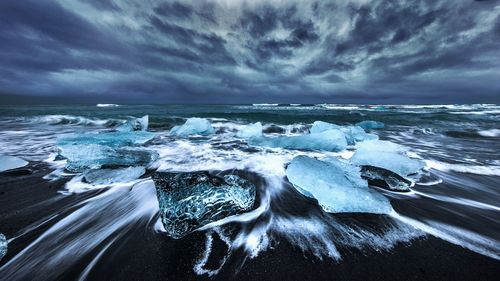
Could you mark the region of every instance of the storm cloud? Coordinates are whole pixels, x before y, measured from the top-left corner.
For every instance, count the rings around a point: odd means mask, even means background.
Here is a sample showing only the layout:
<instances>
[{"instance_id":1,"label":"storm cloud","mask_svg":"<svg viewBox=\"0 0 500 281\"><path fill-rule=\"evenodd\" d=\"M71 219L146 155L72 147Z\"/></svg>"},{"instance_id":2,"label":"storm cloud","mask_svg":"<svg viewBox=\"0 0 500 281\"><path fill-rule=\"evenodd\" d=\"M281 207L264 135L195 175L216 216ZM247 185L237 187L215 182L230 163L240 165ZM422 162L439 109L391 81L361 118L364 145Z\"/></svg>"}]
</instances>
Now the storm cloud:
<instances>
[{"instance_id":1,"label":"storm cloud","mask_svg":"<svg viewBox=\"0 0 500 281\"><path fill-rule=\"evenodd\" d=\"M136 103L245 103L268 102L311 103L325 102L380 103L431 103L500 102L500 1L447 0L383 1L354 0L336 1L162 1L94 0L25 1L5 0L0 2L0 96L21 99L33 96L45 98L77 98L84 101Z\"/></svg>"}]
</instances>

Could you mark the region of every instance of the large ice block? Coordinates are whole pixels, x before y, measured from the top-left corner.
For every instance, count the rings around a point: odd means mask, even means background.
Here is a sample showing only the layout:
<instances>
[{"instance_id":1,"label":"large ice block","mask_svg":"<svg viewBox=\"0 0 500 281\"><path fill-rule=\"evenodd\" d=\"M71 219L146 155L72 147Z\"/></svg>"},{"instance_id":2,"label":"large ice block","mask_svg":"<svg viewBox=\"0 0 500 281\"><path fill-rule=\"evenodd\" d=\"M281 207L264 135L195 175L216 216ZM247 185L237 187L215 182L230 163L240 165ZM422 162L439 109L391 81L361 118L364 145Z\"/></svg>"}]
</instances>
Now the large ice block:
<instances>
[{"instance_id":1,"label":"large ice block","mask_svg":"<svg viewBox=\"0 0 500 281\"><path fill-rule=\"evenodd\" d=\"M361 178L359 167L353 166L333 158L329 159L328 162L319 160L305 156L296 156L287 167L286 171L286 175L288 179L299 192L308 197L316 199L321 207L327 212L334 213L355 212L385 214L391 212L392 208L388 200L382 195L374 190L369 189L366 181Z\"/></svg>"},{"instance_id":2,"label":"large ice block","mask_svg":"<svg viewBox=\"0 0 500 281\"><path fill-rule=\"evenodd\" d=\"M318 133L326 131L332 129L340 129L341 127L341 126L334 124L322 121L315 121L312 126L310 130L311 133Z\"/></svg>"},{"instance_id":3,"label":"large ice block","mask_svg":"<svg viewBox=\"0 0 500 281\"><path fill-rule=\"evenodd\" d=\"M336 129L332 129L323 132L294 136L266 137L250 138L249 143L251 145L277 148L278 147L289 149L308 150L340 151L344 150L347 145L346 139L344 133L341 131Z\"/></svg>"},{"instance_id":4,"label":"large ice block","mask_svg":"<svg viewBox=\"0 0 500 281\"><path fill-rule=\"evenodd\" d=\"M152 162L158 159L159 155L156 152L142 148L136 147L128 147L118 148L97 144L82 144L78 145L59 145L59 155L67 159L66 169L72 172L81 172L90 169L97 169L108 166L109 167L138 166L147 166Z\"/></svg>"},{"instance_id":5,"label":"large ice block","mask_svg":"<svg viewBox=\"0 0 500 281\"><path fill-rule=\"evenodd\" d=\"M170 135L184 137L191 135L209 135L214 133L214 130L210 123L207 119L201 118L190 118L182 125L173 127L170 131Z\"/></svg>"},{"instance_id":6,"label":"large ice block","mask_svg":"<svg viewBox=\"0 0 500 281\"><path fill-rule=\"evenodd\" d=\"M105 132L99 133L77 134L71 134L58 138L58 146L71 145L82 145L89 144L102 145L112 147L119 147L133 145L141 145L147 142L155 137L155 134L150 132L136 131L138 132Z\"/></svg>"},{"instance_id":7,"label":"large ice block","mask_svg":"<svg viewBox=\"0 0 500 281\"><path fill-rule=\"evenodd\" d=\"M366 121L362 121L358 123L355 124L360 127L361 127L366 130L379 129L381 129L385 127L385 124L381 122L377 121L368 120Z\"/></svg>"},{"instance_id":8,"label":"large ice block","mask_svg":"<svg viewBox=\"0 0 500 281\"><path fill-rule=\"evenodd\" d=\"M371 140L378 140L378 136L374 134L366 133L364 129L358 126L348 126L340 128L342 132L343 131L346 137L346 140L349 145L353 145L357 143L357 142Z\"/></svg>"},{"instance_id":9,"label":"large ice block","mask_svg":"<svg viewBox=\"0 0 500 281\"><path fill-rule=\"evenodd\" d=\"M158 172L153 175L153 180L155 184L159 203L161 220L165 229L169 236L178 239L200 227L228 216L237 214L248 210L252 208L255 202L256 190L255 186L250 182L235 175L216 176L204 171L199 172L176 173L166 172Z\"/></svg>"},{"instance_id":10,"label":"large ice block","mask_svg":"<svg viewBox=\"0 0 500 281\"><path fill-rule=\"evenodd\" d=\"M112 169L99 169L86 171L83 176L83 181L95 185L101 185L110 184L118 182L128 182L137 179L142 176L145 172L145 167L126 167L128 168Z\"/></svg>"},{"instance_id":11,"label":"large ice block","mask_svg":"<svg viewBox=\"0 0 500 281\"><path fill-rule=\"evenodd\" d=\"M8 242L5 236L1 233L0 234L0 260L7 254L8 244Z\"/></svg>"},{"instance_id":12,"label":"large ice block","mask_svg":"<svg viewBox=\"0 0 500 281\"><path fill-rule=\"evenodd\" d=\"M418 172L425 166L423 162L417 159L411 158L406 155L407 148L397 144L387 141L368 141L364 142L356 143L356 151L351 160L353 164L361 166L372 166L385 169L404 177Z\"/></svg>"},{"instance_id":13,"label":"large ice block","mask_svg":"<svg viewBox=\"0 0 500 281\"><path fill-rule=\"evenodd\" d=\"M29 163L28 162L18 157L10 156L0 155L0 172L2 172L14 169L20 168L25 166Z\"/></svg>"},{"instance_id":14,"label":"large ice block","mask_svg":"<svg viewBox=\"0 0 500 281\"><path fill-rule=\"evenodd\" d=\"M247 126L238 132L236 136L240 138L243 138L248 139L254 137L262 137L262 130L263 128L261 123L259 122L256 123L247 125Z\"/></svg>"}]
</instances>

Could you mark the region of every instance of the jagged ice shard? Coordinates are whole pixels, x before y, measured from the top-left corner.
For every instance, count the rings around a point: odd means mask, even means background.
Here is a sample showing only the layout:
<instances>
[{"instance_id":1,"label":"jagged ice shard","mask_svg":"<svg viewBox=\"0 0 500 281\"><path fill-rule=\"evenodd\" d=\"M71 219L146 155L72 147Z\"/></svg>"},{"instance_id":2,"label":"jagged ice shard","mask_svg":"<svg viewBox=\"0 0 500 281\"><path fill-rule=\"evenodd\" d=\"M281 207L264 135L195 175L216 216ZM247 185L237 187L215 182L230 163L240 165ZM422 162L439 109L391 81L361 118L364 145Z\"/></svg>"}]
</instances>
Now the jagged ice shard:
<instances>
[{"instance_id":1,"label":"jagged ice shard","mask_svg":"<svg viewBox=\"0 0 500 281\"><path fill-rule=\"evenodd\" d=\"M296 136L289 136L271 137L273 138L266 137L250 138L249 143L250 145L277 148L279 147L288 149L309 150L339 151L345 150L347 143L344 133L339 130L333 129L322 132Z\"/></svg>"},{"instance_id":2,"label":"jagged ice shard","mask_svg":"<svg viewBox=\"0 0 500 281\"><path fill-rule=\"evenodd\" d=\"M326 212L335 213L356 212L382 214L390 213L392 208L388 200L382 195L374 190L369 189L366 181L361 177L359 168L340 161L334 158L328 160L328 162L319 160L305 156L296 156L288 166L286 170L286 175L288 179L299 192L308 197L316 199L320 205Z\"/></svg>"},{"instance_id":3,"label":"jagged ice shard","mask_svg":"<svg viewBox=\"0 0 500 281\"><path fill-rule=\"evenodd\" d=\"M149 117L150 116L146 115L140 118L134 118L125 122L125 123L117 127L116 130L121 132L142 131L147 131L149 122Z\"/></svg>"},{"instance_id":4,"label":"jagged ice shard","mask_svg":"<svg viewBox=\"0 0 500 281\"><path fill-rule=\"evenodd\" d=\"M83 177L83 181L94 185L99 185L110 184L118 182L128 182L137 179L142 176L146 172L144 167L126 167L128 168L114 169L106 169L90 170L84 173Z\"/></svg>"},{"instance_id":5,"label":"jagged ice shard","mask_svg":"<svg viewBox=\"0 0 500 281\"><path fill-rule=\"evenodd\" d=\"M220 176L212 175L207 172L200 172L175 173L167 172L158 172L153 175L153 180L156 187L160 211L161 220L164 227L169 236L178 239L195 230L200 227L228 216L238 214L248 210L252 208L255 202L256 190L255 186L249 181L235 175L228 175Z\"/></svg>"},{"instance_id":6,"label":"jagged ice shard","mask_svg":"<svg viewBox=\"0 0 500 281\"><path fill-rule=\"evenodd\" d=\"M2 172L14 169L21 168L27 165L29 163L28 162L18 157L10 156L0 155L0 172Z\"/></svg>"},{"instance_id":7,"label":"jagged ice shard","mask_svg":"<svg viewBox=\"0 0 500 281\"><path fill-rule=\"evenodd\" d=\"M170 135L176 136L185 137L192 135L209 135L214 133L214 130L210 123L207 119L201 118L189 118L183 125L179 126L174 126L170 131Z\"/></svg>"},{"instance_id":8,"label":"jagged ice shard","mask_svg":"<svg viewBox=\"0 0 500 281\"><path fill-rule=\"evenodd\" d=\"M88 169L98 169L104 166L120 167L127 166L147 166L150 162L154 161L158 158L158 154L153 151L138 147L134 147L134 145L140 145L154 138L155 134L147 132L107 132L109 133L89 134L79 134L63 137L58 140L58 150L60 156L67 159L66 169L72 172L81 172Z\"/></svg>"},{"instance_id":9,"label":"jagged ice shard","mask_svg":"<svg viewBox=\"0 0 500 281\"><path fill-rule=\"evenodd\" d=\"M419 172L425 166L423 162L417 159L410 158L406 154L407 148L388 141L367 141L356 144L356 151L351 160L353 164L361 166L371 166L385 169L395 173L403 177Z\"/></svg>"},{"instance_id":10,"label":"jagged ice shard","mask_svg":"<svg viewBox=\"0 0 500 281\"><path fill-rule=\"evenodd\" d=\"M0 234L0 260L6 255L8 247L8 242L5 236L1 233Z\"/></svg>"},{"instance_id":11,"label":"jagged ice shard","mask_svg":"<svg viewBox=\"0 0 500 281\"><path fill-rule=\"evenodd\" d=\"M263 128L261 123L259 122L256 123L248 125L237 133L236 136L240 138L248 139L254 137L262 137L262 130Z\"/></svg>"}]
</instances>

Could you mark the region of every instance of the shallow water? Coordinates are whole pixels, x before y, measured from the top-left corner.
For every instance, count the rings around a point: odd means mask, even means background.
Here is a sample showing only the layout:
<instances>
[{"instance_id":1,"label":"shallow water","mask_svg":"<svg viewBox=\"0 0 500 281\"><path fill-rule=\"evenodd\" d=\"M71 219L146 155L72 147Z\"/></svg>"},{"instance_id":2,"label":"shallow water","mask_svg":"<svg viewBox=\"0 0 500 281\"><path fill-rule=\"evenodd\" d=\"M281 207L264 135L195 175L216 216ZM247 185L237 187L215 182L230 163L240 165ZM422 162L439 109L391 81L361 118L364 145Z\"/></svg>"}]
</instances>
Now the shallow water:
<instances>
[{"instance_id":1,"label":"shallow water","mask_svg":"<svg viewBox=\"0 0 500 281\"><path fill-rule=\"evenodd\" d=\"M143 230L169 239L164 233L158 218L158 205L152 181L147 176L135 181L105 186L91 186L82 182L79 174L67 174L63 171L64 161L54 161L56 137L71 133L105 131L116 127L132 116L140 117L148 113L150 120L149 130L157 133L157 137L145 146L158 152L161 157L153 166L166 171L226 170L236 169L247 172L258 185L258 206L251 212L221 220L199 229L206 234L205 246L199 249L199 256L193 257L193 271L198 275L213 276L242 250L246 258L258 258L259 254L276 246L281 241L287 241L307 254L319 259L331 259L341 262L344 249L355 248L364 251L379 250L390 251L397 243L407 243L426 235L432 235L491 258L500 260L500 166L499 105L407 105L403 106L313 105L223 105L189 106L92 106L77 106L46 106L0 107L0 145L3 154L21 157L29 161L46 161L54 170L45 180L66 176L69 180L60 192L64 198L101 190L89 198L75 203L8 238L11 244L33 231L39 235L0 267L0 275L16 281L42 275L47 279L54 279L77 267L78 278L85 279L97 264L107 264L106 252L134 231ZM390 200L394 210L390 215L370 216L370 221L353 219L347 213L341 216L324 213L313 200L303 197L291 187L285 178L285 167L297 154L318 157L351 157L349 152L310 152L274 148L249 147L246 141L235 137L236 132L249 123L262 122L266 135L293 135L306 133L313 122L319 120L346 126L364 120L375 120L386 123L385 129L372 131L383 140L389 140L409 147L414 156L425 160L429 180L417 183L410 193L396 193L380 190ZM209 118L217 133L205 137L177 138L168 135L169 129L184 122L189 117ZM219 240L225 249L218 266L207 269L207 263L213 251L214 239Z\"/></svg>"}]
</instances>

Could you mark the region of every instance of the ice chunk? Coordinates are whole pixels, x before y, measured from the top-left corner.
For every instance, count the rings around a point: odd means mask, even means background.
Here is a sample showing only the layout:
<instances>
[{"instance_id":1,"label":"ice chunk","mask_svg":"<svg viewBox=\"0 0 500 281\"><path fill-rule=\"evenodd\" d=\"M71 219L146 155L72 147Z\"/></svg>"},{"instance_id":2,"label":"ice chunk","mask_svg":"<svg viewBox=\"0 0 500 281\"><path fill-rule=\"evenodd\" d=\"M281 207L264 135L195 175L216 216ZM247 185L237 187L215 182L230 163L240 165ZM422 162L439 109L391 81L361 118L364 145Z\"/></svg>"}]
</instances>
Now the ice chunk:
<instances>
[{"instance_id":1,"label":"ice chunk","mask_svg":"<svg viewBox=\"0 0 500 281\"><path fill-rule=\"evenodd\" d=\"M356 124L356 125L361 127L366 130L377 129L381 129L385 127L384 123L378 121L374 121L368 120L369 121L364 121L357 123Z\"/></svg>"},{"instance_id":2,"label":"ice chunk","mask_svg":"<svg viewBox=\"0 0 500 281\"><path fill-rule=\"evenodd\" d=\"M397 174L388 170L382 168L370 166L362 166L361 171L362 177L368 180L369 184L388 189L394 191L405 192L410 191L410 187L412 186L412 182Z\"/></svg>"},{"instance_id":3,"label":"ice chunk","mask_svg":"<svg viewBox=\"0 0 500 281\"><path fill-rule=\"evenodd\" d=\"M346 148L347 144L345 136L343 132L335 129L331 129L323 132L296 136L283 136L270 138L268 137L251 138L249 141L249 145L271 147L280 147L288 149L311 150L337 151L341 151Z\"/></svg>"},{"instance_id":4,"label":"ice chunk","mask_svg":"<svg viewBox=\"0 0 500 281\"><path fill-rule=\"evenodd\" d=\"M334 213L357 212L383 214L391 212L392 208L388 200L382 195L373 190L369 189L366 181L361 178L359 168L340 161L334 158L331 159L327 162L304 156L296 156L288 166L286 170L286 175L288 179L299 192L306 196L316 199L322 208L327 212Z\"/></svg>"},{"instance_id":5,"label":"ice chunk","mask_svg":"<svg viewBox=\"0 0 500 281\"><path fill-rule=\"evenodd\" d=\"M262 137L262 124L259 122L256 123L248 125L237 133L237 137L246 139L254 137Z\"/></svg>"},{"instance_id":6,"label":"ice chunk","mask_svg":"<svg viewBox=\"0 0 500 281\"><path fill-rule=\"evenodd\" d=\"M150 116L146 115L140 118L134 118L117 127L116 130L121 132L142 131L147 131L148 127L149 119L149 117Z\"/></svg>"},{"instance_id":7,"label":"ice chunk","mask_svg":"<svg viewBox=\"0 0 500 281\"><path fill-rule=\"evenodd\" d=\"M156 134L149 132L145 132L139 131L137 132L109 132L86 134L72 134L62 137L58 139L58 146L69 145L80 145L91 144L102 145L112 147L119 147L133 145L141 145L154 138Z\"/></svg>"},{"instance_id":8,"label":"ice chunk","mask_svg":"<svg viewBox=\"0 0 500 281\"><path fill-rule=\"evenodd\" d=\"M339 129L342 127L337 125L321 121L315 121L312 126L310 130L311 133L318 133L326 131L332 129Z\"/></svg>"},{"instance_id":9,"label":"ice chunk","mask_svg":"<svg viewBox=\"0 0 500 281\"><path fill-rule=\"evenodd\" d=\"M182 125L173 127L170 131L170 135L185 137L191 135L206 135L213 134L214 130L210 123L207 119L199 118L190 118Z\"/></svg>"},{"instance_id":10,"label":"ice chunk","mask_svg":"<svg viewBox=\"0 0 500 281\"><path fill-rule=\"evenodd\" d=\"M127 167L129 168L115 169L106 169L90 170L84 173L83 180L88 183L95 185L99 185L110 184L118 182L128 182L137 179L142 176L145 172L145 167Z\"/></svg>"},{"instance_id":11,"label":"ice chunk","mask_svg":"<svg viewBox=\"0 0 500 281\"><path fill-rule=\"evenodd\" d=\"M345 127L340 128L344 133L346 137L346 140L349 145L353 145L357 143L357 142L371 140L378 140L378 136L374 134L370 134L365 132L364 129L358 126L349 126Z\"/></svg>"},{"instance_id":12,"label":"ice chunk","mask_svg":"<svg viewBox=\"0 0 500 281\"><path fill-rule=\"evenodd\" d=\"M29 164L28 163L28 162L18 157L10 156L0 155L0 172L2 172L6 171L23 167Z\"/></svg>"},{"instance_id":13,"label":"ice chunk","mask_svg":"<svg viewBox=\"0 0 500 281\"><path fill-rule=\"evenodd\" d=\"M417 159L409 158L406 154L407 148L397 144L387 141L368 141L364 142L361 142L356 145L357 150L351 159L351 162L356 165L363 166L372 166L385 169L404 177L418 172L425 166L423 162Z\"/></svg>"},{"instance_id":14,"label":"ice chunk","mask_svg":"<svg viewBox=\"0 0 500 281\"><path fill-rule=\"evenodd\" d=\"M5 236L1 233L0 234L0 260L7 254L8 244L8 242Z\"/></svg>"},{"instance_id":15,"label":"ice chunk","mask_svg":"<svg viewBox=\"0 0 500 281\"><path fill-rule=\"evenodd\" d=\"M252 183L235 175L216 176L212 175L207 172L202 171L200 172L180 173L158 172L153 175L153 180L155 184L159 203L161 220L169 236L178 239L200 227L207 224L221 219L225 217L243 212L253 207L255 201L256 189Z\"/></svg>"},{"instance_id":16,"label":"ice chunk","mask_svg":"<svg viewBox=\"0 0 500 281\"><path fill-rule=\"evenodd\" d=\"M129 166L146 166L150 163L158 159L159 155L153 151L141 148L126 147L122 148L115 148L108 146L96 144L83 144L79 145L63 145L59 146L59 155L67 159L66 169L72 172L81 172L88 169L98 169L104 166L118 167Z\"/></svg>"}]
</instances>

